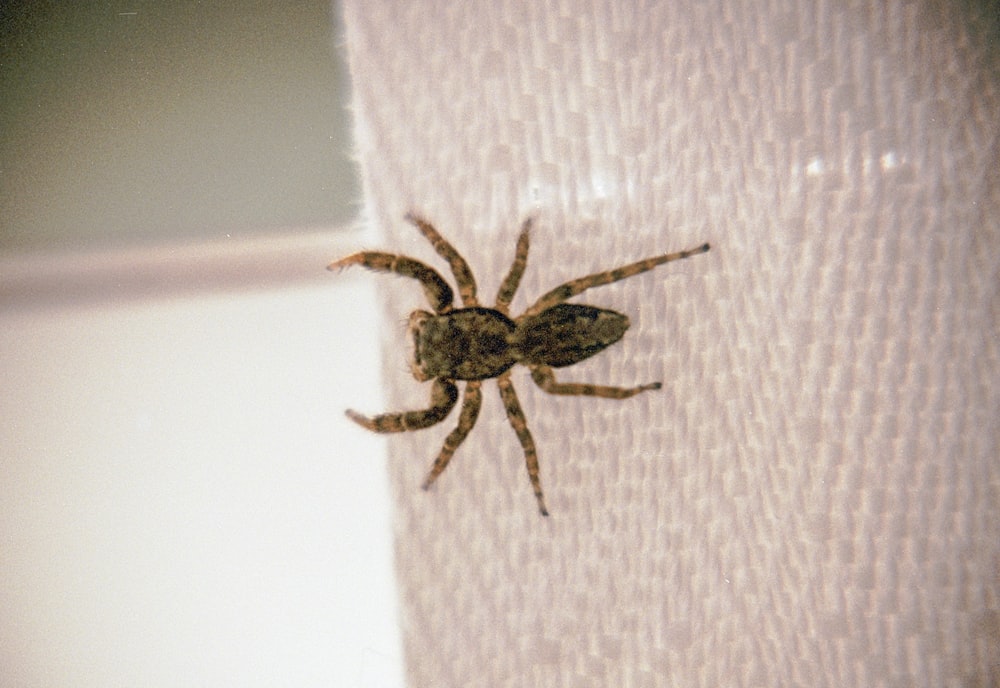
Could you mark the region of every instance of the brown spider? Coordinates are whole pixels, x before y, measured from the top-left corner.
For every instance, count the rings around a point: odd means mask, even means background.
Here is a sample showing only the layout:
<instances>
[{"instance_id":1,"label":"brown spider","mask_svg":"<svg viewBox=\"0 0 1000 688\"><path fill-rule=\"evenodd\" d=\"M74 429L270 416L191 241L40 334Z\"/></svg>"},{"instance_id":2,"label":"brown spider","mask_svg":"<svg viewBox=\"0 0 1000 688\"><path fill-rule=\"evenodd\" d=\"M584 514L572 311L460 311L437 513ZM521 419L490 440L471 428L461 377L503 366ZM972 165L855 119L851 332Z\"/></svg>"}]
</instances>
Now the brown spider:
<instances>
[{"instance_id":1,"label":"brown spider","mask_svg":"<svg viewBox=\"0 0 1000 688\"><path fill-rule=\"evenodd\" d=\"M409 317L409 334L413 339L412 373L419 382L434 379L429 409L366 417L350 409L346 413L351 420L374 432L385 433L417 430L437 424L447 417L457 402L458 390L454 380L466 381L458 425L448 436L422 486L426 490L445 469L454 453L474 426L480 409L482 379L496 378L509 421L523 447L529 476L541 514L548 515L540 482L536 449L510 377L510 368L517 363L527 365L536 384L548 393L621 399L661 387L660 381L629 388L557 382L552 368L570 366L595 354L621 339L629 325L628 317L615 311L564 302L590 288L612 283L641 273L663 264L709 251L709 243L690 250L653 257L618 268L569 281L544 294L518 318L509 318L509 306L526 267L531 219L525 221L517 242L514 261L500 287L494 308L481 307L476 296L476 282L467 263L430 223L411 213L405 216L430 242L438 254L448 262L457 283L463 307L454 309L452 289L436 270L410 257L379 252L359 252L329 264L328 270L357 264L376 271L392 272L419 280L435 313L416 310Z\"/></svg>"}]
</instances>

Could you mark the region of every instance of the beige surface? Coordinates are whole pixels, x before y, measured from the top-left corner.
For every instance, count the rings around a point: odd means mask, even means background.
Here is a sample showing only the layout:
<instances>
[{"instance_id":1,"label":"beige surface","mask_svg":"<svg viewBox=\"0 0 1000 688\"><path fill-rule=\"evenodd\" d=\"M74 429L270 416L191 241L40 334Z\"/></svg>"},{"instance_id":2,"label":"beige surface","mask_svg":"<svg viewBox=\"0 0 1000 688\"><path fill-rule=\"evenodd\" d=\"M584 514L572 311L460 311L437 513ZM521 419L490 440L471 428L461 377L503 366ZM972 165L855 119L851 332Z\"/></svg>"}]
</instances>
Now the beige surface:
<instances>
[{"instance_id":1,"label":"beige surface","mask_svg":"<svg viewBox=\"0 0 1000 688\"><path fill-rule=\"evenodd\" d=\"M397 555L410 686L984 686L1000 682L998 402L998 146L1000 91L995 23L973 3L890 2L878 11L832 3L662 3L580 2L344 3L368 219L385 232L384 246L445 266L401 216L411 208L425 214L468 258L489 303L511 258L518 225L527 214L537 218L527 275L512 310L567 278L711 240L713 252L586 295L585 301L628 312L634 325L621 344L564 374L563 378L624 385L663 379L664 390L622 402L548 397L520 370L513 376L539 449L550 518L538 517L517 442L490 382L479 424L430 494L418 486L457 414L435 429L392 438L390 468L398 504ZM423 305L415 283L371 275L386 293L385 382L394 408L418 407L429 393L407 373L403 323L410 308Z\"/></svg>"}]
</instances>

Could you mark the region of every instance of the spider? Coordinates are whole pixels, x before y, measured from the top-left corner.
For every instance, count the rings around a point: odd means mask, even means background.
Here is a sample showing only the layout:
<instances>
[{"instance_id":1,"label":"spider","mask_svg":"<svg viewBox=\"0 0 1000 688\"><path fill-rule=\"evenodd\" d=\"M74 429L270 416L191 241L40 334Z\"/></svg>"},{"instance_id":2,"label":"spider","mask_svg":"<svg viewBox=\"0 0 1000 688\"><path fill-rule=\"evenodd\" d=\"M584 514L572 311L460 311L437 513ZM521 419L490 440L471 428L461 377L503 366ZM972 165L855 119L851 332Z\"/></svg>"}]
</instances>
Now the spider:
<instances>
[{"instance_id":1,"label":"spider","mask_svg":"<svg viewBox=\"0 0 1000 688\"><path fill-rule=\"evenodd\" d=\"M541 486L536 448L509 374L513 364L526 364L536 385L549 394L594 396L621 400L645 391L661 389L660 381L627 388L557 381L552 368L566 367L592 356L621 339L630 324L626 315L607 309L565 302L588 289L617 282L667 263L709 251L709 243L684 251L661 255L567 282L544 294L519 317L511 319L508 309L524 272L528 255L531 218L525 221L517 241L514 260L501 285L493 308L482 307L478 301L476 282L466 261L430 223L410 212L404 218L421 232L440 256L448 262L457 284L463 308L454 308L452 289L436 270L413 258L387 253L366 251L353 254L329 264L328 270L357 265L376 271L393 273L419 280L434 313L416 309L409 317L408 332L413 344L410 368L415 378L421 382L433 379L428 409L368 417L348 409L346 415L364 428L381 434L428 428L446 419L458 400L457 380L466 381L458 424L447 437L422 486L426 491L439 477L476 422L481 406L481 386L484 379L496 378L507 416L522 446L530 481L542 516L548 515Z\"/></svg>"}]
</instances>

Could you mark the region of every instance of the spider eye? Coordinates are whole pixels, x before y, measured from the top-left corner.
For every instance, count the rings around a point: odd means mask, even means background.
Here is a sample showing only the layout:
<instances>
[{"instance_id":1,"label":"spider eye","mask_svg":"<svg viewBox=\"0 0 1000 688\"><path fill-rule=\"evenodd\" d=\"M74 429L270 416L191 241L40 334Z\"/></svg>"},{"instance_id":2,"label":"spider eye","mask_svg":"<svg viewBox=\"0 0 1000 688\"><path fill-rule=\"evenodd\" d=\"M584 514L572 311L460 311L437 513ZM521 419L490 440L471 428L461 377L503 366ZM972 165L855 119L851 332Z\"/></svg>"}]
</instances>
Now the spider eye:
<instances>
[{"instance_id":1,"label":"spider eye","mask_svg":"<svg viewBox=\"0 0 1000 688\"><path fill-rule=\"evenodd\" d=\"M425 381L433 377L426 371L421 349L422 332L428 319L433 318L432 314L425 311L418 310L413 312L409 318L408 331L411 338L410 363L411 372L418 381Z\"/></svg>"}]
</instances>

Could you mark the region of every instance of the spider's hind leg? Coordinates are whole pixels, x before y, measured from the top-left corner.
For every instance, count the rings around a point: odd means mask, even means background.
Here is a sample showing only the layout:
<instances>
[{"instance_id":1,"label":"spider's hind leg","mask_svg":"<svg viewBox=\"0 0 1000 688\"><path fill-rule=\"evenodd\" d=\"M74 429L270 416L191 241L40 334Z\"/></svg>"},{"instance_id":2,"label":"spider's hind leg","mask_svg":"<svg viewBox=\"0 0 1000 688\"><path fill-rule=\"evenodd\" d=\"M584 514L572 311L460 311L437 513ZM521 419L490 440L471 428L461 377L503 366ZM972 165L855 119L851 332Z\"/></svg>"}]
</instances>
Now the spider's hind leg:
<instances>
[{"instance_id":1,"label":"spider's hind leg","mask_svg":"<svg viewBox=\"0 0 1000 688\"><path fill-rule=\"evenodd\" d=\"M629 388L597 385L586 383L561 383L556 380L554 372L551 367L542 365L531 366L531 377L539 387L551 394L592 396L616 399L625 399L645 391L658 390L663 386L659 381Z\"/></svg>"},{"instance_id":2,"label":"spider's hind leg","mask_svg":"<svg viewBox=\"0 0 1000 688\"><path fill-rule=\"evenodd\" d=\"M710 245L706 243L698 247L687 250L654 257L638 261L615 269L593 274L567 282L553 289L541 297L530 307L526 310L522 317L537 314L553 306L563 302L591 288L609 284L637 275L669 262L683 259L709 251Z\"/></svg>"},{"instance_id":3,"label":"spider's hind leg","mask_svg":"<svg viewBox=\"0 0 1000 688\"><path fill-rule=\"evenodd\" d=\"M373 432L384 433L402 432L426 428L442 421L450 413L457 401L458 393L456 385L452 381L441 379L435 379L431 394L431 406L423 410L385 414L372 417L368 417L351 410L346 411L346 415L353 421Z\"/></svg>"},{"instance_id":4,"label":"spider's hind leg","mask_svg":"<svg viewBox=\"0 0 1000 688\"><path fill-rule=\"evenodd\" d=\"M480 410L482 398L480 387L481 381L468 381L465 390L458 425L446 438L440 452L422 485L422 489L428 489L431 485L446 468L454 453L474 426Z\"/></svg>"}]
</instances>

